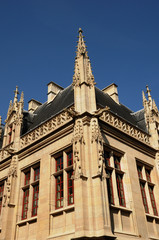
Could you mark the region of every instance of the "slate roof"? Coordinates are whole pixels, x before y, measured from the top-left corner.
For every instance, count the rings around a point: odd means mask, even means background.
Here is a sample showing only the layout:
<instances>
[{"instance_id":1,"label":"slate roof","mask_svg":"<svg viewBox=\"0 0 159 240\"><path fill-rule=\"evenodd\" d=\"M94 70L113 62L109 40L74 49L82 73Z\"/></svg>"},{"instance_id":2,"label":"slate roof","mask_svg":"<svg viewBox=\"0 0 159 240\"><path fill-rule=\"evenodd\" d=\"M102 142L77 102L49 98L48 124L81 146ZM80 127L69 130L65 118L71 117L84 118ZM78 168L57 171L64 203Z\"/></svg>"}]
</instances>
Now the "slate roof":
<instances>
[{"instance_id":1,"label":"slate roof","mask_svg":"<svg viewBox=\"0 0 159 240\"><path fill-rule=\"evenodd\" d=\"M74 95L73 86L71 85L66 88L58 93L54 100L49 103L46 102L40 106L35 110L34 114L31 114L27 112L24 113L24 121L22 133L21 133L22 135L38 126L42 123L59 113L64 109L69 107L69 106L73 105L74 101Z\"/></svg>"},{"instance_id":2,"label":"slate roof","mask_svg":"<svg viewBox=\"0 0 159 240\"><path fill-rule=\"evenodd\" d=\"M49 103L46 102L40 106L35 110L34 114L32 114L26 111L24 113L24 120L23 124L22 135L30 131L49 119L62 111L70 106L74 104L74 93L73 86L71 85L66 88L58 93L54 100ZM117 104L109 95L103 92L95 86L96 101L98 105L102 107L108 106L109 107L111 112L119 116L140 129L146 132L147 132L144 116L144 111L143 109L137 112L136 113L131 110L125 106L121 104Z\"/></svg>"},{"instance_id":3,"label":"slate roof","mask_svg":"<svg viewBox=\"0 0 159 240\"><path fill-rule=\"evenodd\" d=\"M97 105L99 105L103 107L107 106L109 107L111 112L119 116L127 121L132 124L136 126L142 130L146 132L147 132L144 116L144 109L141 110L137 112L136 113L131 110L122 104L121 103L119 104L114 101L109 95L101 91L100 89L96 88L95 89L96 95L96 99Z\"/></svg>"}]
</instances>

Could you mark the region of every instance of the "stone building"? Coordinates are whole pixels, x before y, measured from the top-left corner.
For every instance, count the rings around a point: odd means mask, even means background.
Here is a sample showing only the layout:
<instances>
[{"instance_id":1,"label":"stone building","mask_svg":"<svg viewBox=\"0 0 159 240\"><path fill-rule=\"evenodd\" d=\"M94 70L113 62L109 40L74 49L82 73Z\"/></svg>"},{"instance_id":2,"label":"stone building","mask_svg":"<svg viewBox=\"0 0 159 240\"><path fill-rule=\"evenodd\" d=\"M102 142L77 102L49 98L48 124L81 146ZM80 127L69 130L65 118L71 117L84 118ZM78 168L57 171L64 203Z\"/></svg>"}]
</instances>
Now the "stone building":
<instances>
[{"instance_id":1,"label":"stone building","mask_svg":"<svg viewBox=\"0 0 159 240\"><path fill-rule=\"evenodd\" d=\"M23 93L18 101L18 88L16 87L14 99L10 103L4 127L0 122L0 240L45 240L106 239L110 240L115 239L119 240L136 239L159 239L159 183L158 179L159 163L158 145L159 113L155 102L152 98L148 87L145 95L143 91L143 109L135 113L120 103L116 84L112 84L101 90L96 87L89 58L80 28L75 63L75 68L72 84L64 89L53 82L48 83L48 100L43 104L33 99L29 101L28 111L23 108L24 102Z\"/></svg>"}]
</instances>

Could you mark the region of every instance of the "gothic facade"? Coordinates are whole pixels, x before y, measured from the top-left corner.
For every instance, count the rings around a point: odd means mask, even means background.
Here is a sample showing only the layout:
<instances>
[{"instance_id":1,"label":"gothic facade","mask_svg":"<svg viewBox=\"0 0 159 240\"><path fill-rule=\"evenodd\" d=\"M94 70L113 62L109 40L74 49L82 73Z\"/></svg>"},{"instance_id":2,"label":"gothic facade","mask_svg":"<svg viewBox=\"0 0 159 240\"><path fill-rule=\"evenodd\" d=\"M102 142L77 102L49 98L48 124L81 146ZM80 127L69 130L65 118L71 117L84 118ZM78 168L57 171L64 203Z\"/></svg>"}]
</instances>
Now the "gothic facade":
<instances>
[{"instance_id":1,"label":"gothic facade","mask_svg":"<svg viewBox=\"0 0 159 240\"><path fill-rule=\"evenodd\" d=\"M10 102L5 126L0 122L0 240L64 240L87 239L112 240L159 239L159 126L159 112L148 87L146 93L143 92L143 109L135 113L120 103L116 84L112 84L101 90L96 87L91 65L81 29L79 29L79 36L75 61L75 67L72 84L64 89L53 82L48 83L48 100L43 104L33 99L29 100L28 111L24 110L24 99L23 92L18 99L18 87L16 87L14 100Z\"/></svg>"}]
</instances>

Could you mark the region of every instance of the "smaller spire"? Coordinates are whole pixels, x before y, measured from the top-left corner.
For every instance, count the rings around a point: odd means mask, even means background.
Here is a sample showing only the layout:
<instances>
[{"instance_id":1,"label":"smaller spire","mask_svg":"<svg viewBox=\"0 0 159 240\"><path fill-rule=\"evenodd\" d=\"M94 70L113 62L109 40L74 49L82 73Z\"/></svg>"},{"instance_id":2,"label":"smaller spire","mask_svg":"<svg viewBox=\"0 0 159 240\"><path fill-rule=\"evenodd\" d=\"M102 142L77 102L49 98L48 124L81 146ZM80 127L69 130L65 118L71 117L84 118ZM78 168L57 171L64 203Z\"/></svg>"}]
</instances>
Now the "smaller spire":
<instances>
[{"instance_id":1,"label":"smaller spire","mask_svg":"<svg viewBox=\"0 0 159 240\"><path fill-rule=\"evenodd\" d=\"M83 32L81 28L80 27L78 32L79 34L78 39L79 37L78 41L77 50L76 54L77 52L77 57L80 57L82 55L86 55L87 53L86 47L84 39L84 36L82 34Z\"/></svg>"},{"instance_id":2,"label":"smaller spire","mask_svg":"<svg viewBox=\"0 0 159 240\"><path fill-rule=\"evenodd\" d=\"M148 94L148 98L149 102L152 102L152 98L150 93L151 91L148 86L147 84L146 86L147 90L146 93Z\"/></svg>"},{"instance_id":3,"label":"smaller spire","mask_svg":"<svg viewBox=\"0 0 159 240\"><path fill-rule=\"evenodd\" d=\"M24 95L23 91L22 91L20 99L20 102L23 103L24 101Z\"/></svg>"},{"instance_id":4,"label":"smaller spire","mask_svg":"<svg viewBox=\"0 0 159 240\"><path fill-rule=\"evenodd\" d=\"M144 91L142 91L143 102L143 106L147 101Z\"/></svg>"},{"instance_id":5,"label":"smaller spire","mask_svg":"<svg viewBox=\"0 0 159 240\"><path fill-rule=\"evenodd\" d=\"M2 124L2 117L0 115L0 127Z\"/></svg>"},{"instance_id":6,"label":"smaller spire","mask_svg":"<svg viewBox=\"0 0 159 240\"><path fill-rule=\"evenodd\" d=\"M16 90L14 91L15 95L14 98L14 102L15 104L18 100L18 94L19 94L18 90L18 86L16 86Z\"/></svg>"}]
</instances>

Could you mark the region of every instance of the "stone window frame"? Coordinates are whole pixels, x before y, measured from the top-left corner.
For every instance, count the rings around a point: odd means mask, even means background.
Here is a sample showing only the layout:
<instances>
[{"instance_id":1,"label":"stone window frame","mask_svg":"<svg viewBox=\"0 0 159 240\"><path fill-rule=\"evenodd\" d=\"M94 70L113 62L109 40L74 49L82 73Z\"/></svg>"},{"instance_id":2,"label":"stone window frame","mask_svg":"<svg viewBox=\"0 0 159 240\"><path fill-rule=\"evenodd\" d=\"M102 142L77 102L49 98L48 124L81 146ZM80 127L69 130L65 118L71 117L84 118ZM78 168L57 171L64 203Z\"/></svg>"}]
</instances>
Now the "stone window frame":
<instances>
[{"instance_id":1,"label":"stone window frame","mask_svg":"<svg viewBox=\"0 0 159 240\"><path fill-rule=\"evenodd\" d=\"M154 166L149 166L148 164L144 163L137 159L136 161L136 165L138 176L140 187L141 193L143 204L145 211L146 214L150 214L156 216L158 216L158 211L155 198L154 192L155 184L152 179L153 167ZM144 189L144 194L145 200L143 197L143 189ZM150 193L150 188L153 191L151 192ZM141 186L143 186L143 188L142 190Z\"/></svg>"},{"instance_id":2,"label":"stone window frame","mask_svg":"<svg viewBox=\"0 0 159 240\"><path fill-rule=\"evenodd\" d=\"M51 174L53 177L51 185L51 193L52 191L51 198L51 203L52 201L51 208L51 212L57 211L61 209L62 210L66 208L71 207L71 209L74 205L74 181L72 175L73 177L73 148L72 146L68 146L68 147L62 149L51 155L52 162L51 173ZM58 199L57 198L57 178L62 175L63 177L63 182L62 180L63 186L63 197ZM72 164L69 164L68 153L72 152ZM72 194L69 193L69 188L70 190L71 186L69 186L69 181L72 182L72 190ZM62 162L58 164L57 163L57 158L58 160L61 156L63 159L63 164ZM63 203L57 206L57 200L61 201L59 200L63 199ZM69 176L71 173L71 177ZM71 201L68 199L72 199ZM59 168L57 167L60 166Z\"/></svg>"},{"instance_id":3,"label":"stone window frame","mask_svg":"<svg viewBox=\"0 0 159 240\"><path fill-rule=\"evenodd\" d=\"M21 206L20 221L25 221L33 217L37 217L38 211L37 213L39 200L39 194L40 175L40 162L37 162L32 165L27 167L22 170L21 175L22 173L21 186L21 197L22 195L21 202ZM25 210L24 209L25 201L24 203L25 197L25 192L28 191L27 206L26 215L24 215ZM38 178L35 178L36 174L35 175L35 171L38 167L39 169ZM35 188L38 188L38 191L35 192ZM38 195L38 196L35 197L35 194ZM34 206L34 202L35 204L37 206ZM35 212L34 214L34 210L35 208Z\"/></svg>"},{"instance_id":4,"label":"stone window frame","mask_svg":"<svg viewBox=\"0 0 159 240\"><path fill-rule=\"evenodd\" d=\"M114 150L104 147L104 161L106 166L107 180L107 186L109 202L112 205L116 206L125 207L126 209L126 201L124 187L124 175L125 173L122 169L121 165L122 159L124 156L125 155L121 153L115 150ZM115 162L115 158L118 158L119 162L117 163ZM123 192L123 196L121 196L121 192ZM107 154L107 158L106 156ZM120 179L120 183L119 181Z\"/></svg>"}]
</instances>

